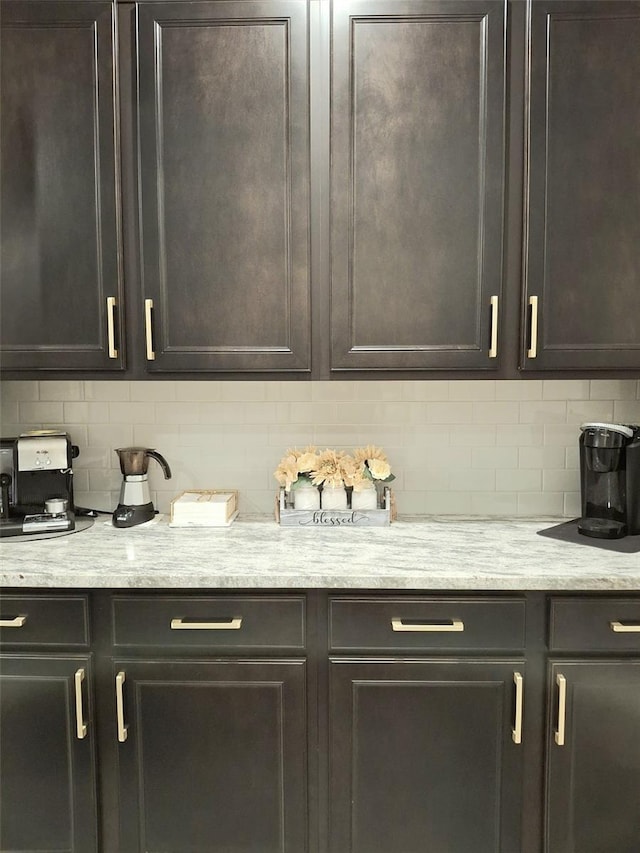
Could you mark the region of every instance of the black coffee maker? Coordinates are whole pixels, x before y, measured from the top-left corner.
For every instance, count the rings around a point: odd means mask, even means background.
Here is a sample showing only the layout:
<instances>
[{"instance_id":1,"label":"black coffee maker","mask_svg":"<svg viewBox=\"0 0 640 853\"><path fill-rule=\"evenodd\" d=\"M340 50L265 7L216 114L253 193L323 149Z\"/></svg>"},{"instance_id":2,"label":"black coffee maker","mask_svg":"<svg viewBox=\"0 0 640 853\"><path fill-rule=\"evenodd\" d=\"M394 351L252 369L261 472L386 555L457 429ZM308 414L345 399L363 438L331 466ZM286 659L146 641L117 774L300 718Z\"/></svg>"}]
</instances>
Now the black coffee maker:
<instances>
[{"instance_id":1,"label":"black coffee maker","mask_svg":"<svg viewBox=\"0 0 640 853\"><path fill-rule=\"evenodd\" d=\"M586 423L581 426L581 434L579 438L582 511L582 516L578 524L579 533L597 538L614 539L630 535L640 535L640 426L600 423Z\"/></svg>"}]
</instances>

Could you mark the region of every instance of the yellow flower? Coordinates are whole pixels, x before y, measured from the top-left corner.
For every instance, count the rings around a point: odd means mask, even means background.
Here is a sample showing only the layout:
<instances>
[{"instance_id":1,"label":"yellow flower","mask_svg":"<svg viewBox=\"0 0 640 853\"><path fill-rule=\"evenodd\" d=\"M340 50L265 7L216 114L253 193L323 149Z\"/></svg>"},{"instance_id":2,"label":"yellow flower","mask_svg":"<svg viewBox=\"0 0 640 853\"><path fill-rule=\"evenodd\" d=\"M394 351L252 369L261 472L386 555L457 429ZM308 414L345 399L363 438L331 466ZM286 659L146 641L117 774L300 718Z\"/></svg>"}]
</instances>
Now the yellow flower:
<instances>
[{"instance_id":1,"label":"yellow flower","mask_svg":"<svg viewBox=\"0 0 640 853\"><path fill-rule=\"evenodd\" d=\"M278 468L274 471L274 475L280 486L289 491L293 482L297 481L298 473L297 459L292 453L288 453L280 462Z\"/></svg>"},{"instance_id":2,"label":"yellow flower","mask_svg":"<svg viewBox=\"0 0 640 853\"><path fill-rule=\"evenodd\" d=\"M354 458L356 462L364 465L365 461L369 461L376 459L385 462L389 462L385 454L381 448L378 448L373 445L368 445L365 447L356 449L354 452Z\"/></svg>"},{"instance_id":3,"label":"yellow flower","mask_svg":"<svg viewBox=\"0 0 640 853\"><path fill-rule=\"evenodd\" d=\"M334 450L327 449L319 454L315 471L311 473L313 485L327 484L325 485L337 487L350 484L350 480L355 473L356 467L353 459L345 454L343 450L338 452Z\"/></svg>"}]
</instances>

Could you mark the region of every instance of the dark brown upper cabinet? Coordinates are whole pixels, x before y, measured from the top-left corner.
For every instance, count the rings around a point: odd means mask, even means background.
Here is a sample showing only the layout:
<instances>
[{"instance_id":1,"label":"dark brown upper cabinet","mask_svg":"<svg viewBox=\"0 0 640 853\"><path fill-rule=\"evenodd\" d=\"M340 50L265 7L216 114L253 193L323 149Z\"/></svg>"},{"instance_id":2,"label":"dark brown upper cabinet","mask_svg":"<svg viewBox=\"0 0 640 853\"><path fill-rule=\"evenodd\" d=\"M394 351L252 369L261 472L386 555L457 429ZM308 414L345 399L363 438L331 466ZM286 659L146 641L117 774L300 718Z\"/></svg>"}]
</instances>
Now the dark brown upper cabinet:
<instances>
[{"instance_id":1,"label":"dark brown upper cabinet","mask_svg":"<svg viewBox=\"0 0 640 853\"><path fill-rule=\"evenodd\" d=\"M310 371L309 178L308 3L297 0L264 0L220 2L139 4L137 12L138 94L142 283L146 339L146 368L151 371Z\"/></svg>"},{"instance_id":2,"label":"dark brown upper cabinet","mask_svg":"<svg viewBox=\"0 0 640 853\"><path fill-rule=\"evenodd\" d=\"M471 2L452 0L346 0L332 5L331 164L332 369L337 370L361 369L489 369L498 367L497 341L502 280L506 4L498 0Z\"/></svg>"},{"instance_id":3,"label":"dark brown upper cabinet","mask_svg":"<svg viewBox=\"0 0 640 853\"><path fill-rule=\"evenodd\" d=\"M1 18L1 269L2 306L1 353L3 369L80 370L122 369L122 280L117 194L118 154L112 4L105 2L3 2Z\"/></svg>"},{"instance_id":4,"label":"dark brown upper cabinet","mask_svg":"<svg viewBox=\"0 0 640 853\"><path fill-rule=\"evenodd\" d=\"M528 39L528 100L526 138L525 296L522 315L526 333L520 362L524 369L640 369L640 2L553 2L536 0L532 3Z\"/></svg>"}]
</instances>

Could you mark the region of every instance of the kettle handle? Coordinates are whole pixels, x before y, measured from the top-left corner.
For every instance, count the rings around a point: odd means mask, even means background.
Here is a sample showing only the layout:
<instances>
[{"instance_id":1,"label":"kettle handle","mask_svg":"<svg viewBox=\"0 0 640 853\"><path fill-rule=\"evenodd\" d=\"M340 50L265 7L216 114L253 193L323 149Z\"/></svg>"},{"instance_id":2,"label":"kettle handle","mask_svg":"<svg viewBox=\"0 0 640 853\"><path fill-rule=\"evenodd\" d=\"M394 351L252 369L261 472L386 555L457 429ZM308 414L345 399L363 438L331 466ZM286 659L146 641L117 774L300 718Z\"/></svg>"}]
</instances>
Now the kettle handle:
<instances>
[{"instance_id":1,"label":"kettle handle","mask_svg":"<svg viewBox=\"0 0 640 853\"><path fill-rule=\"evenodd\" d=\"M168 463L164 457L157 451L149 448L146 452L148 456L156 460L160 465L163 471L165 479L170 479L172 475L170 467Z\"/></svg>"}]
</instances>

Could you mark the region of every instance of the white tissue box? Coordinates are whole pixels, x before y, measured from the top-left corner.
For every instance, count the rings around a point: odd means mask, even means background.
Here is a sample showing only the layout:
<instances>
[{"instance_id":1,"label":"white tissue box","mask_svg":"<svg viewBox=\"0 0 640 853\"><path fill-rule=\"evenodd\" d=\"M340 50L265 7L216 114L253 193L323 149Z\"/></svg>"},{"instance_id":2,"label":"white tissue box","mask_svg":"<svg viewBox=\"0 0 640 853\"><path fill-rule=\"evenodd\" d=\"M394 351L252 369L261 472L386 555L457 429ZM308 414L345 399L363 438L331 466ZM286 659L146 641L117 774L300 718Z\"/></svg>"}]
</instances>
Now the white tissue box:
<instances>
[{"instance_id":1,"label":"white tissue box","mask_svg":"<svg viewBox=\"0 0 640 853\"><path fill-rule=\"evenodd\" d=\"M237 515L238 494L236 490L187 490L176 497L171 503L170 526L181 527L206 527L229 526Z\"/></svg>"}]
</instances>

